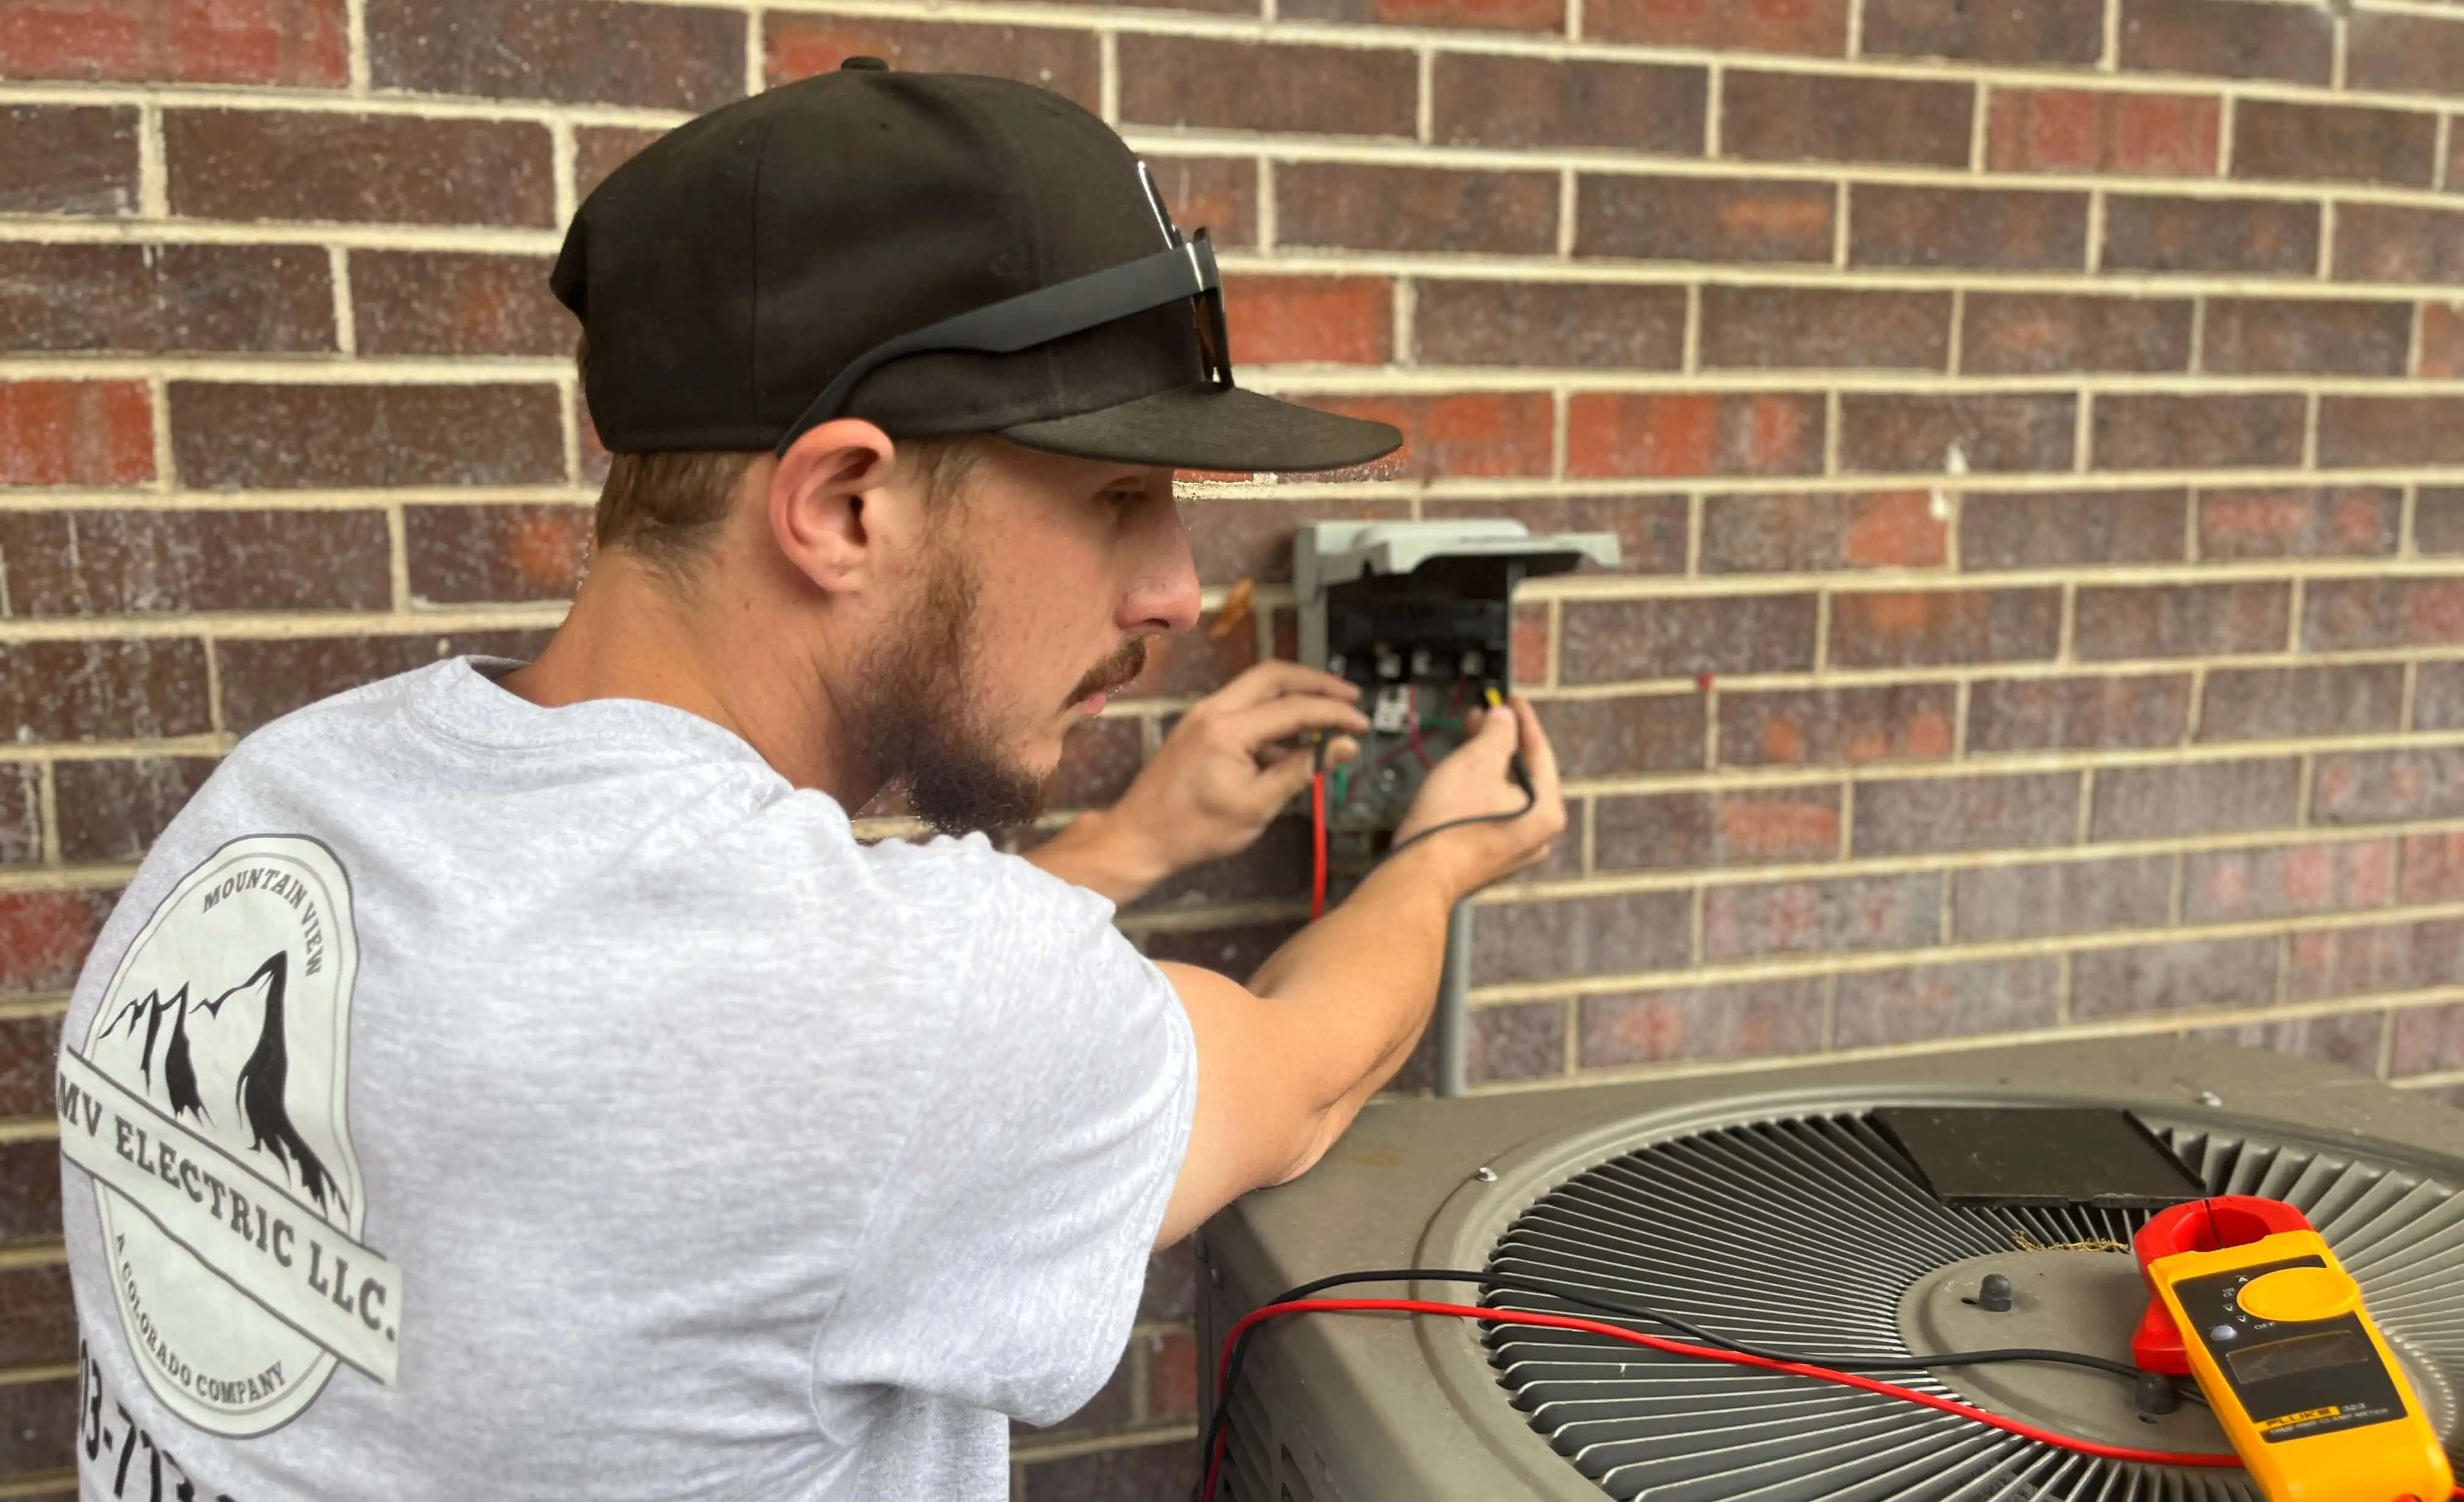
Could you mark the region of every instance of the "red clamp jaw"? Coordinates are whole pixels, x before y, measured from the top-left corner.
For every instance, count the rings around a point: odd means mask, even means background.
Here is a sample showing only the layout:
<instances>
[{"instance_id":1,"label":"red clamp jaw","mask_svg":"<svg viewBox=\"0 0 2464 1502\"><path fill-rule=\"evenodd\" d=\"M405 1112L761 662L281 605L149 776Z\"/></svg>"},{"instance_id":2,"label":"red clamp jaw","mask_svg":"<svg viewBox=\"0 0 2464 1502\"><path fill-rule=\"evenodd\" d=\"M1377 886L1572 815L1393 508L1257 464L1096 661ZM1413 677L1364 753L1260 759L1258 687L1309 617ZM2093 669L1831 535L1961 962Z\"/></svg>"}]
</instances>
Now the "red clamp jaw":
<instances>
[{"instance_id":1,"label":"red clamp jaw","mask_svg":"<svg viewBox=\"0 0 2464 1502\"><path fill-rule=\"evenodd\" d=\"M2314 1230L2300 1211L2280 1201L2253 1196L2217 1196L2173 1206L2152 1217L2133 1238L2133 1249L2145 1275L2150 1265L2162 1258L2188 1251L2211 1251L2253 1244L2274 1234ZM2192 1376L2182 1333L2150 1282L2150 1301L2132 1341L2133 1359L2144 1370L2176 1376Z\"/></svg>"}]
</instances>

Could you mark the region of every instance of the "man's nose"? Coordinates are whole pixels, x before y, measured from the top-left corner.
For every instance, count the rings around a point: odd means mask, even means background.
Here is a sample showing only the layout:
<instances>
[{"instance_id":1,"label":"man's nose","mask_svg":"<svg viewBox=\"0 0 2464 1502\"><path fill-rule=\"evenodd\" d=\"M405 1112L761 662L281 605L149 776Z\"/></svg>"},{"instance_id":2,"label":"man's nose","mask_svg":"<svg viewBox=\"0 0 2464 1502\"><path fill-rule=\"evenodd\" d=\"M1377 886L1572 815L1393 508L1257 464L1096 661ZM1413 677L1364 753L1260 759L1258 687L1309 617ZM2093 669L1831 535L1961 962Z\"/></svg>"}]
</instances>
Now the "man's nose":
<instances>
[{"instance_id":1,"label":"man's nose","mask_svg":"<svg viewBox=\"0 0 2464 1502\"><path fill-rule=\"evenodd\" d=\"M1187 532L1180 520L1177 502L1148 508L1151 523L1138 530L1139 566L1122 607L1121 628L1126 631L1171 632L1185 630L1196 624L1201 610L1200 587Z\"/></svg>"}]
</instances>

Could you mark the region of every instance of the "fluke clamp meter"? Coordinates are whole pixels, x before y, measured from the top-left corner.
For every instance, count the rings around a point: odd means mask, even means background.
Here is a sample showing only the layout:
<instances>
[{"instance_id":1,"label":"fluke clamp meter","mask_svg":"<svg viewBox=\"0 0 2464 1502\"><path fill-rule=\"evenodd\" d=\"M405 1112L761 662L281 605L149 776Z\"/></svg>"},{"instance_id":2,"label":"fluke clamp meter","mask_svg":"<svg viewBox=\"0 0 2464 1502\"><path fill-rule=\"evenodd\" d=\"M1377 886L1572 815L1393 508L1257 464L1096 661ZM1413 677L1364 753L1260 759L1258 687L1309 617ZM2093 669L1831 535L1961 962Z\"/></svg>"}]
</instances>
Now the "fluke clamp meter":
<instances>
[{"instance_id":1,"label":"fluke clamp meter","mask_svg":"<svg viewBox=\"0 0 2464 1502\"><path fill-rule=\"evenodd\" d=\"M2222 1196L2178 1204L2156 1215L2134 1237L2134 1248L2152 1296L2134 1341L2134 1358L2145 1370L2194 1377L2220 1425L2268 1502L2446 1502L2454 1491L2452 1471L2439 1440L2384 1338L2363 1305L2358 1285L2299 1211L2282 1202L2248 1196Z\"/></svg>"}]
</instances>

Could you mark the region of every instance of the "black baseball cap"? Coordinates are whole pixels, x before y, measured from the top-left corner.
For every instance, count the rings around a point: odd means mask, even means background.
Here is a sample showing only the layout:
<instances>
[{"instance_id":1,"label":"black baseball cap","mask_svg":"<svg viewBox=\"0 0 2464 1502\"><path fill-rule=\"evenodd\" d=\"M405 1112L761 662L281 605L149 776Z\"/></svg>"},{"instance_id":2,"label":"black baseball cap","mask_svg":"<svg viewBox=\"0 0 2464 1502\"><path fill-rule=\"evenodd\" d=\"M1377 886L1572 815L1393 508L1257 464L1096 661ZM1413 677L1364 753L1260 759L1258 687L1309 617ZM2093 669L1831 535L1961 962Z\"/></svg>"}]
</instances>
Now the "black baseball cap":
<instances>
[{"instance_id":1,"label":"black baseball cap","mask_svg":"<svg viewBox=\"0 0 2464 1502\"><path fill-rule=\"evenodd\" d=\"M583 320L590 350L585 395L601 440L611 452L784 449L801 431L836 416L863 416L895 437L990 431L1041 451L1124 462L1229 471L1313 472L1366 463L1400 446L1397 430L1276 400L1233 385L1220 282L1207 234L1180 235L1143 165L1101 120L1047 90L991 77L898 73L861 57L838 71L772 89L693 121L654 142L610 175L580 207L550 278L555 295Z\"/></svg>"}]
</instances>

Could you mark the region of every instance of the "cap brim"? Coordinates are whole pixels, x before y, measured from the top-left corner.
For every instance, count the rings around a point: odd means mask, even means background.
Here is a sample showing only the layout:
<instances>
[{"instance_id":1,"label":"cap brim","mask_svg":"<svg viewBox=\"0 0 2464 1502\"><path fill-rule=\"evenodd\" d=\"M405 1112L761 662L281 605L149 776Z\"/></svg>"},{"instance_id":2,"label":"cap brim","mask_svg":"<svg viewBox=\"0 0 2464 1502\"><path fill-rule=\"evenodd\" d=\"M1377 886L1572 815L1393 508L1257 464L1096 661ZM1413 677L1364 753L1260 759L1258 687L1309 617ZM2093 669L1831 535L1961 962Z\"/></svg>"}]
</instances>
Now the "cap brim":
<instances>
[{"instance_id":1,"label":"cap brim","mask_svg":"<svg viewBox=\"0 0 2464 1502\"><path fill-rule=\"evenodd\" d=\"M1001 435L1023 446L1068 455L1127 463L1231 472L1302 473L1341 469L1365 464L1399 449L1403 434L1389 424L1341 416L1272 398L1244 388L1205 386L1176 388L1095 411L1001 429Z\"/></svg>"}]
</instances>

